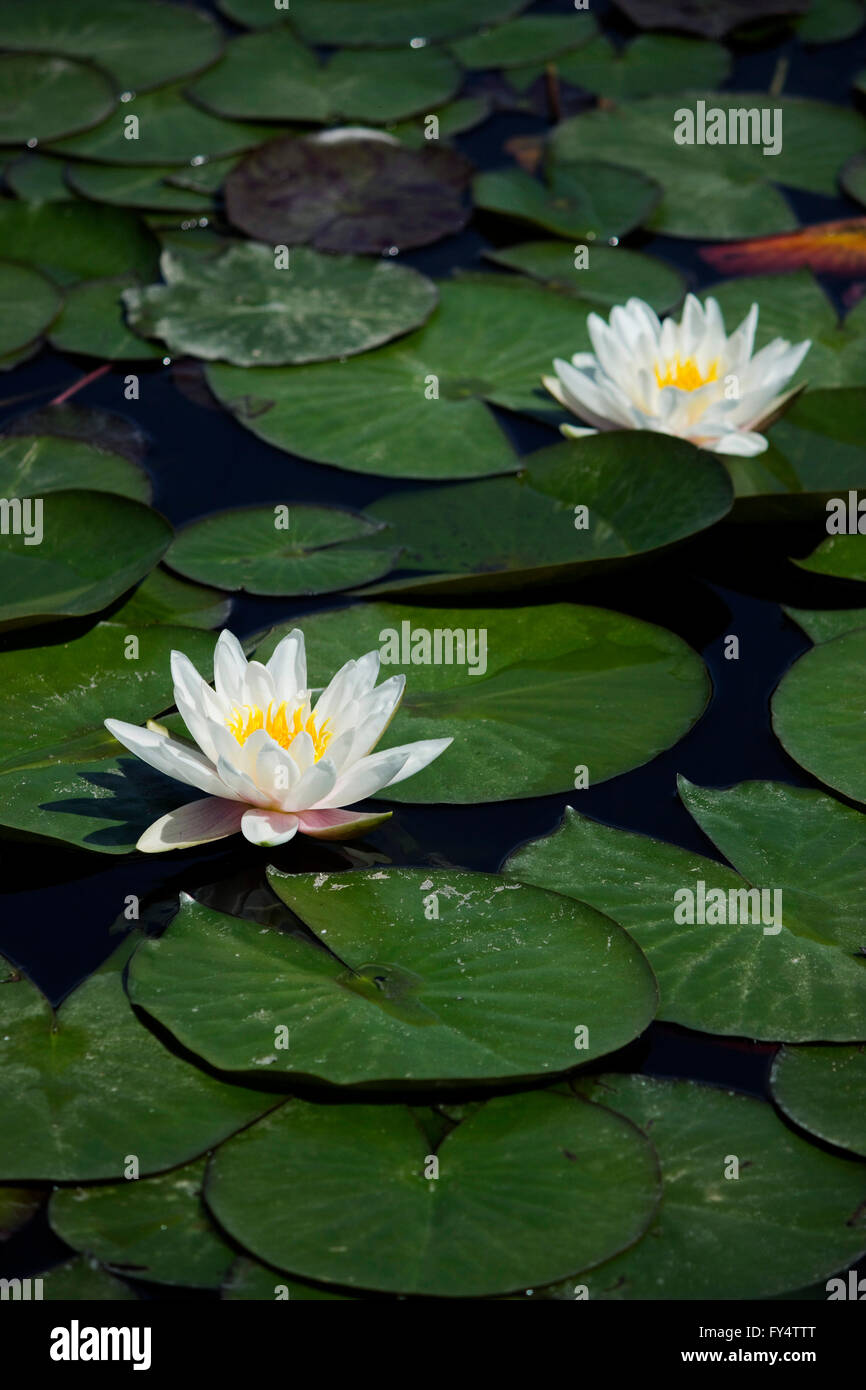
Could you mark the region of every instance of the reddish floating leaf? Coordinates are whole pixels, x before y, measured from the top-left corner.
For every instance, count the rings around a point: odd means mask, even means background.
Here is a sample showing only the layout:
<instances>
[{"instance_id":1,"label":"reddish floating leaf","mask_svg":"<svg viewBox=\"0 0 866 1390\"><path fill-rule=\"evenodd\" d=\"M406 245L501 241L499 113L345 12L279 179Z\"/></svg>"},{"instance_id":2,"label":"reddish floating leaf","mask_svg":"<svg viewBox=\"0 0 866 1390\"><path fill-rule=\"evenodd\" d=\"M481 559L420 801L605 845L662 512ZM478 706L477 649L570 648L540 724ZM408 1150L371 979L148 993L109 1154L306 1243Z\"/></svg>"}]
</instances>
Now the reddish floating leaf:
<instances>
[{"instance_id":1,"label":"reddish floating leaf","mask_svg":"<svg viewBox=\"0 0 866 1390\"><path fill-rule=\"evenodd\" d=\"M800 268L810 268L813 272L850 276L866 273L866 217L817 224L791 232L702 248L700 254L715 269L728 275L781 273Z\"/></svg>"}]
</instances>

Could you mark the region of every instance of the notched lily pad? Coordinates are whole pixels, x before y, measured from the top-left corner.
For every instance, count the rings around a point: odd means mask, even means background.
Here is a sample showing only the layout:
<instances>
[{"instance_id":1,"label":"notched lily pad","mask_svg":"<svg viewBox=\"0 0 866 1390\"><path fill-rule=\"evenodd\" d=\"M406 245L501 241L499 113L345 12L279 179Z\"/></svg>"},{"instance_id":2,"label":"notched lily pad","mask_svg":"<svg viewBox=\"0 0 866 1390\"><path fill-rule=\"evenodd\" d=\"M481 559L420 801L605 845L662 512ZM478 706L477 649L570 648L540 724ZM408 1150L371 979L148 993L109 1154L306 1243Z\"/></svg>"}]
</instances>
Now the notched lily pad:
<instances>
[{"instance_id":1,"label":"notched lily pad","mask_svg":"<svg viewBox=\"0 0 866 1390\"><path fill-rule=\"evenodd\" d=\"M36 266L62 285L84 280L124 274L152 275L156 271L158 248L156 242L131 211L82 202L27 203L6 199L0 201L0 257Z\"/></svg>"},{"instance_id":2,"label":"notched lily pad","mask_svg":"<svg viewBox=\"0 0 866 1390\"><path fill-rule=\"evenodd\" d=\"M145 503L150 502L151 492L150 480L143 469L117 453L88 444L83 440L35 434L0 436L0 496L7 498L41 497L45 494L77 488L117 494Z\"/></svg>"},{"instance_id":3,"label":"notched lily pad","mask_svg":"<svg viewBox=\"0 0 866 1390\"><path fill-rule=\"evenodd\" d=\"M463 0L426 0L421 13L416 0L291 0L291 23L307 41L314 44L361 47L408 43L417 37L435 41L474 31L483 24L504 20L524 9L530 0L474 0L470 10ZM273 0L219 0L219 8L233 20L253 28L272 25L287 18L287 5L276 6Z\"/></svg>"},{"instance_id":4,"label":"notched lily pad","mask_svg":"<svg viewBox=\"0 0 866 1390\"><path fill-rule=\"evenodd\" d=\"M398 552L380 522L344 510L300 504L289 507L285 526L281 526L283 508L252 507L217 513L190 524L177 535L166 562L182 575L232 591L278 596L309 595L348 589L381 577L391 569Z\"/></svg>"},{"instance_id":5,"label":"notched lily pad","mask_svg":"<svg viewBox=\"0 0 866 1390\"><path fill-rule=\"evenodd\" d=\"M162 356L163 350L131 331L124 318L123 297L126 290L135 287L135 281L126 276L102 281L88 281L67 289L63 308L48 335L50 343L60 351L91 356L110 361L131 361L151 359Z\"/></svg>"},{"instance_id":6,"label":"notched lily pad","mask_svg":"<svg viewBox=\"0 0 866 1390\"><path fill-rule=\"evenodd\" d=\"M289 875L270 869L269 883L296 916L317 934L317 940L261 926L185 900L165 935L142 946L131 969L130 996L208 1063L227 1071L313 1078L341 1085L407 1085L533 1077L563 1071L625 1045L642 1032L653 1016L657 994L651 970L628 936L590 908L488 874L400 869L341 874Z\"/></svg>"},{"instance_id":7,"label":"notched lily pad","mask_svg":"<svg viewBox=\"0 0 866 1390\"><path fill-rule=\"evenodd\" d=\"M772 1095L778 1105L796 1124L825 1141L866 1158L866 1043L848 1047L783 1047L775 1058L770 1080Z\"/></svg>"},{"instance_id":8,"label":"notched lily pad","mask_svg":"<svg viewBox=\"0 0 866 1390\"><path fill-rule=\"evenodd\" d=\"M621 235L647 220L661 197L660 185L636 171L592 160L556 163L549 169L545 185L522 169L483 172L476 177L473 186L474 204L484 210L538 225L561 236L573 236L585 241L608 240Z\"/></svg>"},{"instance_id":9,"label":"notched lily pad","mask_svg":"<svg viewBox=\"0 0 866 1390\"><path fill-rule=\"evenodd\" d=\"M2 52L0 58L0 144L11 145L53 140L73 132L84 131L102 121L115 108L116 98L112 84L105 74L90 64L48 54Z\"/></svg>"},{"instance_id":10,"label":"notched lily pad","mask_svg":"<svg viewBox=\"0 0 866 1390\"><path fill-rule=\"evenodd\" d=\"M206 1201L229 1233L262 1260L300 1276L351 1287L450 1297L478 1297L563 1277L574 1268L595 1263L638 1239L654 1214L658 1195L656 1159L652 1147L628 1120L560 1093L537 1092L492 1099L453 1128L435 1148L406 1107L314 1105L293 1099L216 1154L207 1178Z\"/></svg>"},{"instance_id":11,"label":"notched lily pad","mask_svg":"<svg viewBox=\"0 0 866 1390\"><path fill-rule=\"evenodd\" d=\"M691 0L687 6L676 0L615 0L616 4L632 22L642 28L668 28L685 30L711 38L720 38L732 30L756 21L800 15L805 13L809 7L809 0Z\"/></svg>"},{"instance_id":12,"label":"notched lily pad","mask_svg":"<svg viewBox=\"0 0 866 1390\"><path fill-rule=\"evenodd\" d=\"M826 785L861 803L866 803L866 768L862 755L864 724L863 674L866 661L866 629L857 628L812 648L800 657L783 677L771 701L773 730L791 757Z\"/></svg>"},{"instance_id":13,"label":"notched lily pad","mask_svg":"<svg viewBox=\"0 0 866 1390\"><path fill-rule=\"evenodd\" d=\"M462 229L470 214L464 193L470 176L470 164L454 150L439 146L412 150L389 136L329 132L327 137L281 138L270 142L241 159L224 184L228 220L252 237L274 244L310 243L322 252L374 254L424 245Z\"/></svg>"},{"instance_id":14,"label":"notched lily pad","mask_svg":"<svg viewBox=\"0 0 866 1390\"><path fill-rule=\"evenodd\" d=\"M285 256L285 265L270 247L239 242L214 259L184 256L167 249L159 261L165 284L128 289L123 296L130 322L140 335L160 338L172 352L245 366L311 362L362 353L423 324L437 303L434 283L410 267L349 257L323 256L309 248L299 246Z\"/></svg>"},{"instance_id":15,"label":"notched lily pad","mask_svg":"<svg viewBox=\"0 0 866 1390\"><path fill-rule=\"evenodd\" d=\"M606 311L634 296L642 298L659 314L674 310L686 293L685 281L678 271L659 259L624 247L592 246L575 246L573 242L545 239L484 252L486 259L524 274L585 303L588 311Z\"/></svg>"},{"instance_id":16,"label":"notched lily pad","mask_svg":"<svg viewBox=\"0 0 866 1390\"><path fill-rule=\"evenodd\" d=\"M0 261L0 356L12 353L37 339L55 319L61 308L62 298L55 286L41 273L27 266Z\"/></svg>"}]
</instances>

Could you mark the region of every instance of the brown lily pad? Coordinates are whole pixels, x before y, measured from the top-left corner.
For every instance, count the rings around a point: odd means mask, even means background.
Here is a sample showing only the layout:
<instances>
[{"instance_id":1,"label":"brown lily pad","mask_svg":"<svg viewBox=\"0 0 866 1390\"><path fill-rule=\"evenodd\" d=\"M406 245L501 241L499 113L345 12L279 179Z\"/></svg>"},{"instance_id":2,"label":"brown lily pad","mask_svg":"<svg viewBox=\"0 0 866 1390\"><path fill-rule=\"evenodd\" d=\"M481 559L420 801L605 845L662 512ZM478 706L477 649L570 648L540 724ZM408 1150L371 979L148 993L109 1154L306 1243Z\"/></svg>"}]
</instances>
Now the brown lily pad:
<instances>
[{"instance_id":1,"label":"brown lily pad","mask_svg":"<svg viewBox=\"0 0 866 1390\"><path fill-rule=\"evenodd\" d=\"M716 39L741 26L758 21L789 16L803 15L810 8L810 0L614 0L617 5L637 27L648 29L674 29Z\"/></svg>"},{"instance_id":2,"label":"brown lily pad","mask_svg":"<svg viewBox=\"0 0 866 1390\"><path fill-rule=\"evenodd\" d=\"M253 237L274 244L309 243L321 252L374 254L424 245L462 230L471 212L465 195L472 168L460 154L446 147L409 149L391 138L371 133L330 132L324 137L283 137L259 147L241 160L225 182L226 211L231 223Z\"/></svg>"}]
</instances>

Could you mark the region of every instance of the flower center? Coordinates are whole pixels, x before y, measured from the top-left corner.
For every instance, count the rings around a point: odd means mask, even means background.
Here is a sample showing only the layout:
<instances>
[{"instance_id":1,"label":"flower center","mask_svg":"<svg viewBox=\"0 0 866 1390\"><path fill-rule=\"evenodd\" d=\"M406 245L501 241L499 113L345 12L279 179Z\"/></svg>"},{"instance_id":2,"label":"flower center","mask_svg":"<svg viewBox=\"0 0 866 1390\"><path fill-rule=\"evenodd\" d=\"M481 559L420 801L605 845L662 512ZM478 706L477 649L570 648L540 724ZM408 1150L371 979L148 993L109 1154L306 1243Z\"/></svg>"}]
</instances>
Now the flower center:
<instances>
[{"instance_id":1,"label":"flower center","mask_svg":"<svg viewBox=\"0 0 866 1390\"><path fill-rule=\"evenodd\" d=\"M329 720L325 720L319 729L316 725L315 717L312 713L304 720L304 706L297 707L289 717L285 701L275 706L272 701L265 710L255 704L234 708L230 718L224 722L241 747L255 731L263 729L284 749L288 749L293 740L302 732L308 733L313 742L315 762L322 757L332 737L332 731L328 729Z\"/></svg>"},{"instance_id":2,"label":"flower center","mask_svg":"<svg viewBox=\"0 0 866 1390\"><path fill-rule=\"evenodd\" d=\"M685 391L693 391L704 385L716 380L718 375L718 361L711 362L705 373L702 373L695 359L690 357L682 362L678 356L664 364L664 375L660 366L656 364L655 371L656 379L660 387L673 386Z\"/></svg>"}]
</instances>

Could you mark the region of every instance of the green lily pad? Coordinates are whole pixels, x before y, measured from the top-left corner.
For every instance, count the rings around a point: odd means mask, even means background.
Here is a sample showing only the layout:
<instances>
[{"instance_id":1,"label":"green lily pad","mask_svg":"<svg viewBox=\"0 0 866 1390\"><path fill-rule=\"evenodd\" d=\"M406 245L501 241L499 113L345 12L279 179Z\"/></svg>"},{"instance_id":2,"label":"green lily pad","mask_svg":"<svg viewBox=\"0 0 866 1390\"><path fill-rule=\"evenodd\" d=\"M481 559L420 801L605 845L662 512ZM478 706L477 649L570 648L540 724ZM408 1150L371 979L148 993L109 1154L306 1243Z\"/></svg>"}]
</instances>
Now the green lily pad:
<instances>
[{"instance_id":1,"label":"green lily pad","mask_svg":"<svg viewBox=\"0 0 866 1390\"><path fill-rule=\"evenodd\" d=\"M702 712L707 698L707 675L701 659L678 638L663 629L608 611L565 604L503 609L445 609L369 604L309 616L304 624L312 667L309 681L316 688L345 660L345 652L381 649L385 665L407 675L407 691L387 737L394 747L415 739L454 736L455 745L423 771L381 794L391 801L469 803L515 799L564 791L574 784L576 764L587 767L592 785L646 762L681 737ZM272 651L284 629L276 628L257 652L259 660ZM448 658L461 655L458 641L442 634L467 633L463 664L450 664ZM435 632L439 631L439 664L419 665L425 656L437 657ZM412 664L410 633L428 633L416 640Z\"/></svg>"},{"instance_id":2,"label":"green lily pad","mask_svg":"<svg viewBox=\"0 0 866 1390\"><path fill-rule=\"evenodd\" d=\"M29 204L12 200L0 200L0 254L4 258L36 266L64 286L79 280L126 274L149 276L156 271L158 250L155 240L129 211L79 202Z\"/></svg>"},{"instance_id":3,"label":"green lily pad","mask_svg":"<svg viewBox=\"0 0 866 1390\"><path fill-rule=\"evenodd\" d=\"M45 1199L45 1191L35 1187L22 1187L0 1186L0 1244L28 1223L36 1213Z\"/></svg>"},{"instance_id":4,"label":"green lily pad","mask_svg":"<svg viewBox=\"0 0 866 1390\"><path fill-rule=\"evenodd\" d=\"M468 478L517 470L518 458L484 403L533 412L548 408L540 377L551 370L553 359L590 346L584 320L566 297L514 277L488 275L439 283L439 307L424 328L394 344L341 363L248 372L225 366L210 367L206 373L212 391L246 428L280 449L354 471L396 477L435 479Z\"/></svg>"},{"instance_id":5,"label":"green lily pad","mask_svg":"<svg viewBox=\"0 0 866 1390\"><path fill-rule=\"evenodd\" d=\"M859 154L852 157L843 167L840 173L839 178L843 191L862 205L866 207L866 155ZM7 171L7 180L9 175Z\"/></svg>"},{"instance_id":6,"label":"green lily pad","mask_svg":"<svg viewBox=\"0 0 866 1390\"><path fill-rule=\"evenodd\" d=\"M49 1221L56 1234L74 1249L97 1259L116 1272L158 1283L204 1288L220 1287L234 1259L234 1252L214 1228L203 1207L201 1195L205 1164L203 1159L159 1176L114 1184L56 1189L49 1205Z\"/></svg>"},{"instance_id":7,"label":"green lily pad","mask_svg":"<svg viewBox=\"0 0 866 1390\"><path fill-rule=\"evenodd\" d=\"M225 182L226 213L230 222L255 239L280 246L308 242L322 252L376 254L420 246L461 230L470 216L464 195L470 172L468 162L454 150L430 143L422 149L409 149L391 136L354 133L350 131L336 140L330 131L326 137L286 137L270 141L240 160Z\"/></svg>"},{"instance_id":8,"label":"green lily pad","mask_svg":"<svg viewBox=\"0 0 866 1390\"><path fill-rule=\"evenodd\" d=\"M67 491L50 494L47 499L17 499L17 513L8 508L10 533L3 536L0 551L0 628L31 622L94 613L107 606L150 571L167 549L173 532L165 519L136 501L102 492Z\"/></svg>"},{"instance_id":9,"label":"green lily pad","mask_svg":"<svg viewBox=\"0 0 866 1390\"><path fill-rule=\"evenodd\" d=\"M4 181L19 198L33 203L67 201L70 197L70 190L65 178L65 165L62 160L40 153L30 152L13 161L4 170Z\"/></svg>"},{"instance_id":10,"label":"green lily pad","mask_svg":"<svg viewBox=\"0 0 866 1390\"><path fill-rule=\"evenodd\" d=\"M784 495L802 502L809 511L826 519L826 502L833 497L847 498L847 490L866 486L866 446L863 439L863 387L842 389L810 391L795 401L779 421L768 430L769 449L753 458L725 460L738 498L748 499Z\"/></svg>"},{"instance_id":11,"label":"green lily pad","mask_svg":"<svg viewBox=\"0 0 866 1390\"><path fill-rule=\"evenodd\" d=\"M27 266L0 261L0 354L4 355L15 352L39 337L58 315L62 302L61 297L54 285L38 271Z\"/></svg>"},{"instance_id":12,"label":"green lily pad","mask_svg":"<svg viewBox=\"0 0 866 1390\"><path fill-rule=\"evenodd\" d=\"M207 66L218 56L221 46L220 30L209 15L194 7L157 3L153 0L29 0L23 5L16 0L1 0L0 23L4 48L56 54L91 60L111 76L121 90L140 91L163 84Z\"/></svg>"},{"instance_id":13,"label":"green lily pad","mask_svg":"<svg viewBox=\"0 0 866 1390\"><path fill-rule=\"evenodd\" d=\"M301 505L289 508L289 529L277 529L274 507L251 507L217 513L190 524L178 534L166 559L171 568L192 579L216 585L226 590L276 596L309 595L349 589L380 577L391 569L397 551L387 537L379 538L382 527L373 520L337 508Z\"/></svg>"},{"instance_id":14,"label":"green lily pad","mask_svg":"<svg viewBox=\"0 0 866 1390\"><path fill-rule=\"evenodd\" d=\"M532 63L540 63L588 43L598 31L595 19L587 10L570 15L532 14L518 18L460 40L452 45L452 50L463 67L470 69L506 69Z\"/></svg>"},{"instance_id":15,"label":"green lily pad","mask_svg":"<svg viewBox=\"0 0 866 1390\"><path fill-rule=\"evenodd\" d=\"M110 1301L138 1301L138 1296L125 1282L110 1275L96 1264L82 1258L74 1258L43 1272L42 1277L43 1290L42 1296L45 1301L79 1302Z\"/></svg>"},{"instance_id":16,"label":"green lily pad","mask_svg":"<svg viewBox=\"0 0 866 1390\"><path fill-rule=\"evenodd\" d=\"M373 263L359 258L323 256L308 247L296 247L291 253L287 269L277 265L273 249L259 244L241 242L214 259L178 256L168 249L161 254L161 270L166 284L126 290L123 297L131 324L142 336L159 338L177 355L187 353L206 360L221 359L242 367L264 364L306 363L361 353L415 328L429 316L437 302L434 283L413 269L383 261Z\"/></svg>"},{"instance_id":17,"label":"green lily pad","mask_svg":"<svg viewBox=\"0 0 866 1390\"><path fill-rule=\"evenodd\" d=\"M681 106L674 109L670 95L650 97L604 110L597 110L566 120L553 131L551 142L554 160L567 162L584 157L589 149L595 158L627 166L659 182L665 195L647 224L653 230L674 236L720 240L754 236L796 229L797 219L775 184L814 193L834 195L837 173L848 158L863 148L866 124L857 112L802 98L768 97L767 93L694 92L683 97ZM675 112L696 112L698 100L706 102L706 110L781 110L782 148L773 156L764 156L763 145L773 146L771 121L767 139L759 143L703 144L687 144L677 144L673 132L685 129Z\"/></svg>"},{"instance_id":18,"label":"green lily pad","mask_svg":"<svg viewBox=\"0 0 866 1390\"><path fill-rule=\"evenodd\" d=\"M627 248L599 245L575 247L571 242L544 240L484 252L487 259L541 281L549 287L586 302L587 311L608 310L634 296L642 298L659 314L673 310L682 300L686 291L685 281L678 271L659 259Z\"/></svg>"},{"instance_id":19,"label":"green lily pad","mask_svg":"<svg viewBox=\"0 0 866 1390\"><path fill-rule=\"evenodd\" d=\"M58 404L52 403L26 411L10 420L2 432L2 438L26 436L49 436L67 442L84 443L103 451L119 455L137 465L142 465L148 446L147 436L130 415L82 405L73 400ZM126 492L126 488L112 488L113 491ZM68 488L74 479L63 485Z\"/></svg>"},{"instance_id":20,"label":"green lily pad","mask_svg":"<svg viewBox=\"0 0 866 1390\"><path fill-rule=\"evenodd\" d=\"M772 1296L821 1280L854 1261L866 1248L866 1218L863 1211L864 1165L823 1152L790 1131L764 1101L688 1081L663 1081L648 1077L610 1074L580 1082L580 1093L632 1120L650 1138L662 1165L663 1202L645 1237L628 1251L579 1277L591 1300L745 1300ZM548 1297L573 1298L573 1279L564 1289L544 1291Z\"/></svg>"},{"instance_id":21,"label":"green lily pad","mask_svg":"<svg viewBox=\"0 0 866 1390\"><path fill-rule=\"evenodd\" d=\"M343 49L323 64L288 28L270 29L230 40L222 60L195 84L190 93L194 100L220 116L242 119L328 123L342 119L378 123L400 120L449 100L460 86L461 70L442 49L405 47L361 53Z\"/></svg>"},{"instance_id":22,"label":"green lily pad","mask_svg":"<svg viewBox=\"0 0 866 1390\"><path fill-rule=\"evenodd\" d=\"M519 880L578 898L619 921L645 951L660 984L660 1018L702 1031L776 1041L849 1041L862 1037L866 1023L866 963L857 956L862 935L866 818L819 793L772 783L749 782L726 792L698 788L681 780L681 796L700 825L736 869L664 842L599 824L569 808L561 826L553 834L522 847L506 861L505 872ZM700 882L708 893L718 889L737 909L737 922L700 922ZM675 920L683 889L694 892L694 923ZM763 904L729 897L750 889L767 890ZM781 891L781 931L766 920L774 915L773 889ZM765 905L764 922L754 920L755 909Z\"/></svg>"},{"instance_id":23,"label":"green lily pad","mask_svg":"<svg viewBox=\"0 0 866 1390\"><path fill-rule=\"evenodd\" d=\"M0 678L5 694L0 720L0 824L20 832L62 840L103 853L129 853L146 826L180 802L179 786L123 752L102 723L109 716L140 724L171 706L172 692L169 664L171 649L181 648L205 675L213 656L213 635L192 628L101 622L83 637L65 643L0 653ZM129 636L138 638L138 656L130 656Z\"/></svg>"},{"instance_id":24,"label":"green lily pad","mask_svg":"<svg viewBox=\"0 0 866 1390\"><path fill-rule=\"evenodd\" d=\"M0 1039L5 1077L4 1123L0 1140L0 1176L70 1182L122 1177L130 1155L136 1157L141 1175L168 1168L197 1156L273 1106L273 1095L220 1082L175 1057L137 1020L123 991L122 970L129 953L126 944L67 998L55 1014L37 987L22 978L0 985Z\"/></svg>"},{"instance_id":25,"label":"green lily pad","mask_svg":"<svg viewBox=\"0 0 866 1390\"><path fill-rule=\"evenodd\" d=\"M219 8L231 19L253 28L268 26L287 18L307 41L314 44L360 47L407 43L419 36L429 40L439 40L474 31L483 24L503 20L525 8L529 0L474 0L470 9L462 0L426 0L421 14L415 0L294 0L276 5L273 0L219 0Z\"/></svg>"},{"instance_id":26,"label":"green lily pad","mask_svg":"<svg viewBox=\"0 0 866 1390\"><path fill-rule=\"evenodd\" d=\"M48 435L0 436L0 496L7 498L40 497L44 494L76 488L117 494L144 503L150 502L151 486L149 477L140 467L118 454L77 440Z\"/></svg>"},{"instance_id":27,"label":"green lily pad","mask_svg":"<svg viewBox=\"0 0 866 1390\"><path fill-rule=\"evenodd\" d=\"M434 108L429 112L397 123L387 122L387 132L407 144L425 149L429 141L428 116L435 116L438 123L437 138L448 139L478 125L490 115L491 102L484 94L458 99Z\"/></svg>"},{"instance_id":28,"label":"green lily pad","mask_svg":"<svg viewBox=\"0 0 866 1390\"><path fill-rule=\"evenodd\" d=\"M656 985L649 967L626 933L590 909L536 889L506 883L495 875L403 869L331 875L287 875L271 869L268 881L285 903L320 938L316 942L225 915L186 899L164 936L141 946L130 973L131 998L210 1064L232 1072L287 1075L345 1085L405 1085L533 1077L563 1071L628 1044L644 1030L655 1012ZM585 1046L578 1051L577 1030L586 1028Z\"/></svg>"},{"instance_id":29,"label":"green lily pad","mask_svg":"<svg viewBox=\"0 0 866 1390\"><path fill-rule=\"evenodd\" d=\"M558 59L556 69L559 79L611 100L619 102L660 93L674 93L696 88L713 88L728 78L730 55L723 45L671 36L649 35L638 37L619 50L605 36L599 35L583 47ZM530 67L512 76L518 90L525 90L540 75L541 69Z\"/></svg>"},{"instance_id":30,"label":"green lily pad","mask_svg":"<svg viewBox=\"0 0 866 1390\"><path fill-rule=\"evenodd\" d=\"M783 611L804 630L814 644L825 642L855 628L866 626L866 608L831 610L804 610L783 606Z\"/></svg>"},{"instance_id":31,"label":"green lily pad","mask_svg":"<svg viewBox=\"0 0 866 1390\"><path fill-rule=\"evenodd\" d=\"M848 1047L783 1047L775 1058L770 1080L771 1091L776 1102L797 1125L827 1142L866 1158L866 1043Z\"/></svg>"},{"instance_id":32,"label":"green lily pad","mask_svg":"<svg viewBox=\"0 0 866 1390\"><path fill-rule=\"evenodd\" d=\"M50 344L61 351L97 357L103 360L128 361L159 358L164 350L133 333L128 327L123 315L123 296L126 290L134 287L136 282L126 276L102 281L88 281L68 289L62 311L48 334Z\"/></svg>"},{"instance_id":33,"label":"green lily pad","mask_svg":"<svg viewBox=\"0 0 866 1390\"><path fill-rule=\"evenodd\" d=\"M213 210L212 198L203 193L170 185L164 181L175 171L173 166L151 167L92 164L78 162L67 165L66 180L71 189L89 199L114 205L150 211L177 211L206 214Z\"/></svg>"},{"instance_id":34,"label":"green lily pad","mask_svg":"<svg viewBox=\"0 0 866 1390\"><path fill-rule=\"evenodd\" d=\"M757 21L803 13L810 6L810 0L691 0L687 7L678 0L614 0L618 7L639 27L654 28L679 28L711 38L720 38L732 30Z\"/></svg>"},{"instance_id":35,"label":"green lily pad","mask_svg":"<svg viewBox=\"0 0 866 1390\"><path fill-rule=\"evenodd\" d=\"M231 607L231 600L216 590L184 581L157 567L145 579L132 596L113 616L113 621L126 626L128 630L135 631L139 625L166 624L207 629L222 627L227 620Z\"/></svg>"},{"instance_id":36,"label":"green lily pad","mask_svg":"<svg viewBox=\"0 0 866 1390\"><path fill-rule=\"evenodd\" d=\"M671 545L718 521L729 511L733 497L729 476L718 459L686 442L666 436L616 430L578 442L567 441L527 456L519 478L505 477L387 496L374 502L371 514L391 527L384 539L400 546L399 569L417 571L410 576L384 580L372 588L374 592L411 588L430 593L473 591L580 577L628 558ZM576 515L581 507L587 509L586 518Z\"/></svg>"},{"instance_id":37,"label":"green lily pad","mask_svg":"<svg viewBox=\"0 0 866 1390\"><path fill-rule=\"evenodd\" d=\"M182 85L176 84L145 93L119 106L109 119L84 134L70 137L53 143L54 152L87 160L122 165L184 165L201 159L232 155L251 148L270 133L267 128L220 119L185 98Z\"/></svg>"},{"instance_id":38,"label":"green lily pad","mask_svg":"<svg viewBox=\"0 0 866 1390\"><path fill-rule=\"evenodd\" d=\"M220 190L225 179L238 160L238 156L230 156L223 159L205 160L203 164L186 166L181 169L174 168L165 173L165 182L173 187L190 190L201 194L214 195Z\"/></svg>"},{"instance_id":39,"label":"green lily pad","mask_svg":"<svg viewBox=\"0 0 866 1390\"><path fill-rule=\"evenodd\" d=\"M862 756L864 720L863 670L866 659L866 630L858 628L812 648L799 658L783 677L771 701L773 729L791 757L826 785L862 803L866 803L866 769Z\"/></svg>"},{"instance_id":40,"label":"green lily pad","mask_svg":"<svg viewBox=\"0 0 866 1390\"><path fill-rule=\"evenodd\" d=\"M810 572L851 581L866 582L866 535L857 534L830 535L807 558L793 561L800 568Z\"/></svg>"},{"instance_id":41,"label":"green lily pad","mask_svg":"<svg viewBox=\"0 0 866 1390\"><path fill-rule=\"evenodd\" d=\"M53 140L73 132L85 131L101 122L114 109L116 100L112 85L104 73L88 64L46 54L0 52L0 143L9 145Z\"/></svg>"},{"instance_id":42,"label":"green lily pad","mask_svg":"<svg viewBox=\"0 0 866 1390\"><path fill-rule=\"evenodd\" d=\"M288 1299L306 1301L353 1301L354 1296L335 1292L324 1287L289 1279L286 1275L252 1259L241 1257L235 1261L222 1288L221 1298L230 1301L280 1301Z\"/></svg>"},{"instance_id":43,"label":"green lily pad","mask_svg":"<svg viewBox=\"0 0 866 1390\"><path fill-rule=\"evenodd\" d=\"M651 1219L657 1202L657 1164L650 1144L621 1117L563 1095L541 1092L492 1099L451 1131L434 1151L407 1108L395 1106L331 1106L289 1100L278 1112L219 1150L207 1175L206 1200L227 1232L258 1257L300 1276L348 1286L436 1296L468 1297L506 1292L527 1282L548 1283L579 1266L592 1264L637 1240ZM431 1157L438 1159L438 1177L424 1177L432 1171Z\"/></svg>"},{"instance_id":44,"label":"green lily pad","mask_svg":"<svg viewBox=\"0 0 866 1390\"><path fill-rule=\"evenodd\" d=\"M484 210L531 223L563 236L573 236L583 241L610 240L646 221L660 198L660 186L636 171L596 161L557 162L550 170L546 186L520 168L479 173L473 184L473 195L476 206Z\"/></svg>"},{"instance_id":45,"label":"green lily pad","mask_svg":"<svg viewBox=\"0 0 866 1390\"><path fill-rule=\"evenodd\" d=\"M866 17L860 0L813 0L808 13L796 21L796 33L801 42L812 45L838 42L855 34L862 28Z\"/></svg>"}]
</instances>

